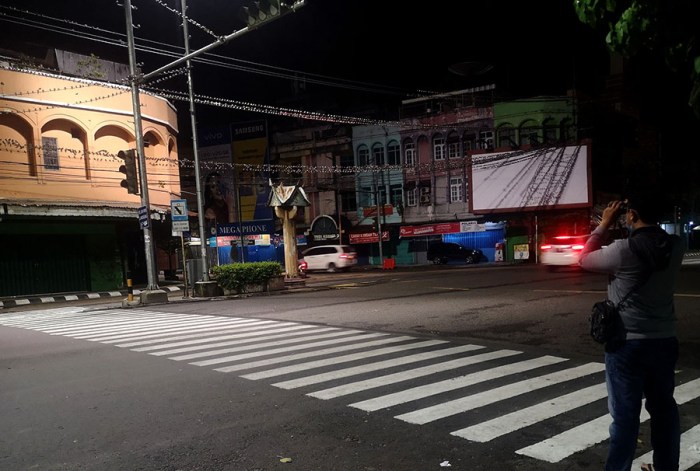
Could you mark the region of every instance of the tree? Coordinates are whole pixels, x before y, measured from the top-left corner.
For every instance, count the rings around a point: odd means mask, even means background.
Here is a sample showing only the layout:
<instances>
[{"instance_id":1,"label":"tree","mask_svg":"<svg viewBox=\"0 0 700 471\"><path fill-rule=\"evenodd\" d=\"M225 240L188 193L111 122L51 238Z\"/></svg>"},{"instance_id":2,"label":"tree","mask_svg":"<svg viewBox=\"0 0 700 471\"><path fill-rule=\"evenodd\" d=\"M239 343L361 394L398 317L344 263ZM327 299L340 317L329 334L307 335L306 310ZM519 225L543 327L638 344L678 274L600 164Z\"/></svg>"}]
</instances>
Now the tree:
<instances>
[{"instance_id":1,"label":"tree","mask_svg":"<svg viewBox=\"0 0 700 471\"><path fill-rule=\"evenodd\" d=\"M595 29L606 32L605 42L610 50L627 58L632 58L644 53L652 53L660 56L671 71L688 76L690 89L688 104L693 110L696 116L700 119L700 48L698 30L700 15L700 0L573 0L574 7L580 21Z\"/></svg>"}]
</instances>

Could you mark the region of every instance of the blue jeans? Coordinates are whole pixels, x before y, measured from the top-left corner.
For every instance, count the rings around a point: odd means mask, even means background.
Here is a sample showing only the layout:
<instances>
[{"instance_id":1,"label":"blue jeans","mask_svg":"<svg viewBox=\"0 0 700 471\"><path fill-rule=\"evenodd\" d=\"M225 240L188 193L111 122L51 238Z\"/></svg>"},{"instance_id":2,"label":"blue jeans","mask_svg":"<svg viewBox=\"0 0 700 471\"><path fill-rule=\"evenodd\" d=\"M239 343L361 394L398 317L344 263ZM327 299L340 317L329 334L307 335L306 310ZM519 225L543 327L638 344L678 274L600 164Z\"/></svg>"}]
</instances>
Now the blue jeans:
<instances>
[{"instance_id":1,"label":"blue jeans","mask_svg":"<svg viewBox=\"0 0 700 471\"><path fill-rule=\"evenodd\" d=\"M623 346L614 352L605 354L606 376L608 395L608 408L613 420L609 428L610 441L605 471L629 471L634 458L639 430L639 421L643 396L646 399L645 406L650 415L651 441L655 469L659 471L677 471L679 466L680 432L678 407L673 397L675 384L674 371L678 356L678 342L676 338L627 340Z\"/></svg>"}]
</instances>

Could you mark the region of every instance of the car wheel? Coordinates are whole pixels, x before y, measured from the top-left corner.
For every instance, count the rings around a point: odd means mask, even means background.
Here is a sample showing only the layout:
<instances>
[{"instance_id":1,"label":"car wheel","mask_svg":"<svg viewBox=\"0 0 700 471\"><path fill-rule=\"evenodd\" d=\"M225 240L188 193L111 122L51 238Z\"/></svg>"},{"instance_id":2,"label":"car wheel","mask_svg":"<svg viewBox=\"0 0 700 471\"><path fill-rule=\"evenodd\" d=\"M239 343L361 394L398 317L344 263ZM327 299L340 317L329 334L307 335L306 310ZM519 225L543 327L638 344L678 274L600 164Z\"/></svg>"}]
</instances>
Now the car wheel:
<instances>
[{"instance_id":1,"label":"car wheel","mask_svg":"<svg viewBox=\"0 0 700 471\"><path fill-rule=\"evenodd\" d=\"M327 266L327 271L330 273L334 273L338 271L336 265L333 263L329 263L328 268Z\"/></svg>"},{"instance_id":2,"label":"car wheel","mask_svg":"<svg viewBox=\"0 0 700 471\"><path fill-rule=\"evenodd\" d=\"M470 255L466 257L465 262L467 264L474 264L475 262L474 256Z\"/></svg>"}]
</instances>

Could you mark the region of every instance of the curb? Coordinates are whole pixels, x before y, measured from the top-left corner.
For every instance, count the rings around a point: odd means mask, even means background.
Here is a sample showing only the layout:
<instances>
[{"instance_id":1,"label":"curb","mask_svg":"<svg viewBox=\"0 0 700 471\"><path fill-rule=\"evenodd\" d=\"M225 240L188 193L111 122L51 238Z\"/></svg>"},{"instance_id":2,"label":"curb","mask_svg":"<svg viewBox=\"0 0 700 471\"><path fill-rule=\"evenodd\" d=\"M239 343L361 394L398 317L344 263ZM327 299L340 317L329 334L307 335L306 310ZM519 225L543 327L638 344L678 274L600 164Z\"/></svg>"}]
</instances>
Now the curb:
<instances>
[{"instance_id":1,"label":"curb","mask_svg":"<svg viewBox=\"0 0 700 471\"><path fill-rule=\"evenodd\" d=\"M128 290L117 291L86 293L82 293L61 295L31 296L25 298L7 299L0 301L0 309L5 308L9 308L21 306L47 304L57 302L61 302L83 300L90 300L108 298L118 298L122 297L126 298L128 295ZM183 291L183 286L166 286L158 288L169 293ZM134 296L139 296L142 290L134 289L133 292Z\"/></svg>"}]
</instances>

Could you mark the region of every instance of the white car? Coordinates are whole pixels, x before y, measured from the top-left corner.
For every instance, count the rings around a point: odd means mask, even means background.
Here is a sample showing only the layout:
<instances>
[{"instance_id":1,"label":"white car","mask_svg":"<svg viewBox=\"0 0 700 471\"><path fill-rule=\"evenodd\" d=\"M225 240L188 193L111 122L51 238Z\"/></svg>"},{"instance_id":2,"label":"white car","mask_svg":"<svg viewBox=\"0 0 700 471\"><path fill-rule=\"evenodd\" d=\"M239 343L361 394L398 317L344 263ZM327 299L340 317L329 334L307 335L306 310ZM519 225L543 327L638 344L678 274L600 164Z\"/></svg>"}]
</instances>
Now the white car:
<instances>
[{"instance_id":1,"label":"white car","mask_svg":"<svg viewBox=\"0 0 700 471\"><path fill-rule=\"evenodd\" d=\"M548 266L552 271L558 267L579 267L579 258L589 235L562 235L554 237L551 241L540 246L540 264Z\"/></svg>"},{"instance_id":2,"label":"white car","mask_svg":"<svg viewBox=\"0 0 700 471\"><path fill-rule=\"evenodd\" d=\"M341 270L349 270L352 266L356 265L358 260L356 251L352 246L344 245L326 245L309 248L302 253L302 261L306 263L308 271L321 270L325 270L329 272L335 272Z\"/></svg>"}]
</instances>

